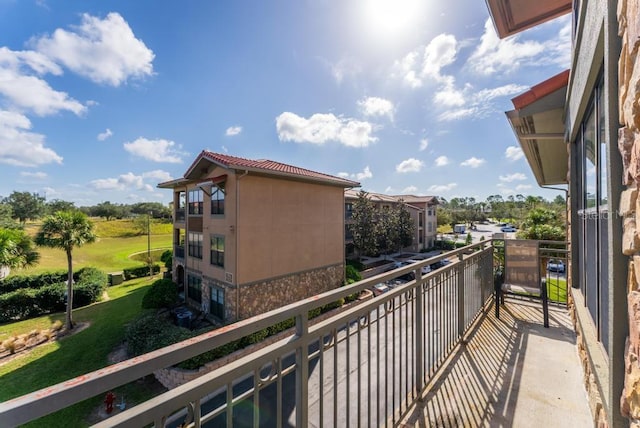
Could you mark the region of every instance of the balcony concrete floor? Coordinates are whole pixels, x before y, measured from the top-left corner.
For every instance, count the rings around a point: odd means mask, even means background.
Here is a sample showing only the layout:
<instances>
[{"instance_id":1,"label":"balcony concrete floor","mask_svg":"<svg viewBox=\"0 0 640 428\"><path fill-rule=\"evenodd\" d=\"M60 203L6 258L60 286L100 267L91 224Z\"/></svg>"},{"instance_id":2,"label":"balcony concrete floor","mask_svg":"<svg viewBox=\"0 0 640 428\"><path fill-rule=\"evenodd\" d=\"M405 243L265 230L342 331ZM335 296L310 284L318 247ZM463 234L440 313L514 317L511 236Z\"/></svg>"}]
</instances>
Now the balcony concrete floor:
<instances>
[{"instance_id":1,"label":"balcony concrete floor","mask_svg":"<svg viewBox=\"0 0 640 428\"><path fill-rule=\"evenodd\" d=\"M458 348L428 387L423 400L416 405L405 418L401 426L434 427L563 427L592 427L593 423L582 378L583 374L575 343L576 339L567 309L550 307L550 328L545 329L542 324L542 312L540 303L507 300L500 312L500 320L495 317L492 305L465 337L466 344Z\"/></svg>"}]
</instances>

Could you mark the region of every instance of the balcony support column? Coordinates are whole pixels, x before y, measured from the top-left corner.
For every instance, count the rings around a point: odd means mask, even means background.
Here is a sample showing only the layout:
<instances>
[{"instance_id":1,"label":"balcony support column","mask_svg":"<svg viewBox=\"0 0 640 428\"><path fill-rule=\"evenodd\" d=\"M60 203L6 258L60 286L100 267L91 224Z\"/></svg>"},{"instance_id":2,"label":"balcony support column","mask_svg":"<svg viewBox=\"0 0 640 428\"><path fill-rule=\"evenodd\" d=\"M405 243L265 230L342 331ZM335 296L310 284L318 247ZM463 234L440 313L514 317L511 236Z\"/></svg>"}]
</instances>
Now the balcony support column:
<instances>
[{"instance_id":1,"label":"balcony support column","mask_svg":"<svg viewBox=\"0 0 640 428\"><path fill-rule=\"evenodd\" d=\"M458 279L457 284L458 288L457 293L457 328L458 338L462 338L464 334L465 328L465 269L464 264L465 264L462 253L460 253L459 258L459 262L457 271L457 275Z\"/></svg>"},{"instance_id":2,"label":"balcony support column","mask_svg":"<svg viewBox=\"0 0 640 428\"><path fill-rule=\"evenodd\" d=\"M308 388L309 370L308 347L308 311L304 312L296 316L296 335L300 343L296 351L296 427L308 427Z\"/></svg>"},{"instance_id":3,"label":"balcony support column","mask_svg":"<svg viewBox=\"0 0 640 428\"><path fill-rule=\"evenodd\" d=\"M424 387L424 376L425 358L424 345L423 341L424 337L424 318L425 314L423 310L424 306L424 294L428 288L427 284L423 284L421 269L417 269L416 272L415 299L415 315L414 319L415 327L415 367L416 379L415 383L416 391L416 395L420 401L421 400Z\"/></svg>"}]
</instances>

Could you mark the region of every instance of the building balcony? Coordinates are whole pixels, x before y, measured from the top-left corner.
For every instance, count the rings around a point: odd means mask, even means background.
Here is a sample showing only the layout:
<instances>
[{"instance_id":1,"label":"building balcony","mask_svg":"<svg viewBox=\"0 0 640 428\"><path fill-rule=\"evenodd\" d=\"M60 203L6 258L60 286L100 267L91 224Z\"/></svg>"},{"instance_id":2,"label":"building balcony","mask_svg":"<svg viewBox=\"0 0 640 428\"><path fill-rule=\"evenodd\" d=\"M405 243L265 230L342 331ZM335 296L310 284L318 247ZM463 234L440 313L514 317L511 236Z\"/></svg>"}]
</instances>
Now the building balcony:
<instances>
[{"instance_id":1,"label":"building balcony","mask_svg":"<svg viewBox=\"0 0 640 428\"><path fill-rule=\"evenodd\" d=\"M260 347L245 350L200 376L136 406L114 414L95 426L177 426L185 422L194 426L530 426L563 427L570 421L575 427L592 425L572 328L567 312L565 296L558 292L550 310L550 328L543 328L541 304L525 301L507 301L497 319L494 312L494 272L502 248L499 241L485 241L343 287L213 331L203 335L0 404L0 426L16 426L110 390L291 318L296 326ZM389 290L369 299L362 299L317 318L309 319L309 311L371 288L380 283L394 284ZM446 257L451 263L423 275L422 268ZM403 283L394 280L409 273L416 279ZM561 272L551 272L560 284Z\"/></svg>"}]
</instances>

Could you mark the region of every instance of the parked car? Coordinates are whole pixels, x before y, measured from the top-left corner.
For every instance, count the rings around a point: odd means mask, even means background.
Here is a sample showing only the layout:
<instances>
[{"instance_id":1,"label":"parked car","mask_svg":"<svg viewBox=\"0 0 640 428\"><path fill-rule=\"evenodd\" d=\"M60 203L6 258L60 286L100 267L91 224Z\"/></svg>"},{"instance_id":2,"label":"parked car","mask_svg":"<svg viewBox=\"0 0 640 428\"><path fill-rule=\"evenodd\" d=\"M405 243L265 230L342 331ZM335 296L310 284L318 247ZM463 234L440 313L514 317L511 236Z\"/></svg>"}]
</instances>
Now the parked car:
<instances>
[{"instance_id":1,"label":"parked car","mask_svg":"<svg viewBox=\"0 0 640 428\"><path fill-rule=\"evenodd\" d=\"M435 270L443 267L451 263L448 259L443 259L441 260L440 260L431 264L430 267L431 270Z\"/></svg>"},{"instance_id":2,"label":"parked car","mask_svg":"<svg viewBox=\"0 0 640 428\"><path fill-rule=\"evenodd\" d=\"M373 292L375 296L378 296L390 290L389 286L383 283L379 283L375 285L374 285L372 289Z\"/></svg>"},{"instance_id":3,"label":"parked car","mask_svg":"<svg viewBox=\"0 0 640 428\"><path fill-rule=\"evenodd\" d=\"M421 271L423 275L431 272L431 269L429 265L424 265L426 266L422 266ZM421 260L408 259L410 260L405 261L410 264L421 262Z\"/></svg>"},{"instance_id":4,"label":"parked car","mask_svg":"<svg viewBox=\"0 0 640 428\"><path fill-rule=\"evenodd\" d=\"M505 226L500 228L501 232L505 232L507 233L512 232L516 232L517 230L515 227L511 226Z\"/></svg>"},{"instance_id":5,"label":"parked car","mask_svg":"<svg viewBox=\"0 0 640 428\"><path fill-rule=\"evenodd\" d=\"M547 269L549 272L553 272L564 273L566 268L564 263L562 260L552 259L548 261L547 265Z\"/></svg>"}]
</instances>

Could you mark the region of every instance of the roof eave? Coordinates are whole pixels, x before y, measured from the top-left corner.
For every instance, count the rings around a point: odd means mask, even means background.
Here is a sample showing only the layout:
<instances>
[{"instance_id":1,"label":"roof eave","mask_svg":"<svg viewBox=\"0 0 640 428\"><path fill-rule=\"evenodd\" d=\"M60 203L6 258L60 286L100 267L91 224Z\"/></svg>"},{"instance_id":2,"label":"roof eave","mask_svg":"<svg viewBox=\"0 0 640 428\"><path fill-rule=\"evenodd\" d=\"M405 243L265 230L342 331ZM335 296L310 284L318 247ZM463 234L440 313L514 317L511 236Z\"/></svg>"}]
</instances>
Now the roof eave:
<instances>
[{"instance_id":1,"label":"roof eave","mask_svg":"<svg viewBox=\"0 0 640 428\"><path fill-rule=\"evenodd\" d=\"M572 0L485 0L497 34L501 38L505 38L553 19L568 13L572 11Z\"/></svg>"}]
</instances>

